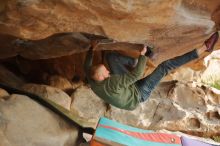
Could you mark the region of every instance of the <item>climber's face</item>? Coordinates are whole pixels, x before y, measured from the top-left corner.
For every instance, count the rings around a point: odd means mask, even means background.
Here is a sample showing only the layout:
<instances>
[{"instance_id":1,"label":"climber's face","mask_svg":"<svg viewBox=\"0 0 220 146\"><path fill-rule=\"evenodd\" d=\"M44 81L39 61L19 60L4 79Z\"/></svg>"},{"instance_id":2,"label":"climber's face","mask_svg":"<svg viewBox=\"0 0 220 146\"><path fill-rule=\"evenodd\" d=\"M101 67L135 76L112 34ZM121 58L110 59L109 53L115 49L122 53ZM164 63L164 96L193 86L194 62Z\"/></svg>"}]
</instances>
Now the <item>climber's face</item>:
<instances>
[{"instance_id":1,"label":"climber's face","mask_svg":"<svg viewBox=\"0 0 220 146\"><path fill-rule=\"evenodd\" d=\"M110 76L109 72L110 73L107 68L103 65L101 67L101 74L99 75L101 75L103 80L109 77Z\"/></svg>"},{"instance_id":2,"label":"climber's face","mask_svg":"<svg viewBox=\"0 0 220 146\"><path fill-rule=\"evenodd\" d=\"M103 65L100 65L96 68L94 72L95 72L93 76L93 79L97 81L102 81L109 77L110 77L110 73L106 67L102 64Z\"/></svg>"},{"instance_id":3,"label":"climber's face","mask_svg":"<svg viewBox=\"0 0 220 146\"><path fill-rule=\"evenodd\" d=\"M104 78L106 78L110 77L110 73L108 69L103 65L103 74Z\"/></svg>"}]
</instances>

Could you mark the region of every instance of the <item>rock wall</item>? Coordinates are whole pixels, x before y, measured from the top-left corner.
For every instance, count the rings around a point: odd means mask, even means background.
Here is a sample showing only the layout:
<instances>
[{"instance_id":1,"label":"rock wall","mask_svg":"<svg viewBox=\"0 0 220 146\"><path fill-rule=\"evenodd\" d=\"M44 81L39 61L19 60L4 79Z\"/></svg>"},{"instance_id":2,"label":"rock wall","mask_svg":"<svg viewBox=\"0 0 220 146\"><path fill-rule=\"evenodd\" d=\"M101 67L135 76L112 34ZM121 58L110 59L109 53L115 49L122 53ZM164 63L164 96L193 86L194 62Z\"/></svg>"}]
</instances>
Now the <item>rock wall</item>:
<instances>
[{"instance_id":1,"label":"rock wall","mask_svg":"<svg viewBox=\"0 0 220 146\"><path fill-rule=\"evenodd\" d=\"M197 83L169 82L162 84L156 88L147 101L139 105L134 111L130 111L122 110L112 106L110 108L102 103L103 101L96 96L90 93L90 91L85 87L78 88L76 92L72 95L73 101L70 109L78 111L79 115L86 118L90 121L98 121L98 117L104 115L110 118L123 123L126 124L146 129L158 130L165 129L171 131L181 131L185 133L191 134L204 137L210 137L214 136L219 135L219 126L220 118L218 105L219 105L220 94L215 92L211 88L207 88ZM83 99L87 96L87 100ZM98 107L96 108L89 108L91 107Z\"/></svg>"},{"instance_id":2,"label":"rock wall","mask_svg":"<svg viewBox=\"0 0 220 146\"><path fill-rule=\"evenodd\" d=\"M77 140L78 136L78 129L72 126L66 122L58 116L44 107L35 102L28 97L23 95L14 94L10 95L4 89L0 89L0 145L3 146L25 146L23 145L34 146L39 145L43 146L47 146L51 145L56 146L71 146L76 145Z\"/></svg>"},{"instance_id":3,"label":"rock wall","mask_svg":"<svg viewBox=\"0 0 220 146\"><path fill-rule=\"evenodd\" d=\"M220 71L219 67L218 67L220 63L220 52L218 49L216 52L215 50L212 54L205 58L205 62L204 63L206 67L206 69L203 73L201 77L201 78L203 82L216 87L216 88L220 89L220 76L219 78Z\"/></svg>"},{"instance_id":4,"label":"rock wall","mask_svg":"<svg viewBox=\"0 0 220 146\"><path fill-rule=\"evenodd\" d=\"M41 81L45 74L58 74L70 79L78 75L83 78L82 62L84 61L84 52L88 50L91 39L101 39L114 40L118 43L105 43L97 48L97 50L124 50L126 53L134 55L141 48L144 43L159 48L159 54L154 61L154 66L167 59L180 55L200 46L211 33L219 29L220 7L220 1L216 0L209 1L203 0L137 0L129 0L125 1L119 0L111 0L107 2L96 1L66 0L49 0L45 1L35 0L10 0L0 2L0 58L4 60L8 58L15 57L20 71L30 78L37 78ZM203 67L201 59L200 61L190 63L194 68L199 69ZM100 62L101 54L96 56L96 62ZM37 70L40 72L38 78L35 74ZM220 48L220 43L217 43L216 49ZM35 63L29 60L37 60Z\"/></svg>"},{"instance_id":5,"label":"rock wall","mask_svg":"<svg viewBox=\"0 0 220 146\"><path fill-rule=\"evenodd\" d=\"M65 32L86 32L92 34L101 35L122 42L147 43L158 47L162 50L159 58L159 62L166 59L179 55L201 45L205 38L207 38L209 34L217 29L219 25L219 9L220 2L217 0L208 1L204 0L146 0L129 0L125 1L119 0L102 1L60 0L62 1L54 0L43 1L37 0L10 0L1 2L0 25L0 33L9 34L17 37L36 40L45 38L56 33ZM56 53L55 51L50 53Z\"/></svg>"},{"instance_id":6,"label":"rock wall","mask_svg":"<svg viewBox=\"0 0 220 146\"><path fill-rule=\"evenodd\" d=\"M154 91L148 100L138 106L138 108L132 111L121 110L105 103L93 93L91 89L81 82L75 84L62 77L52 75L48 81L48 85L27 84L23 82L22 89L49 99L81 117L87 122L91 123L94 128L100 116L104 116L118 121L122 123L145 129L159 130L178 131L202 137L206 137L213 138L219 135L220 114L219 113L220 95L219 90L201 84L201 79L197 78L201 76L201 72L193 72L192 70L183 68L178 72L171 74L179 82L165 82L160 84ZM16 126L20 125L21 129L25 129L25 133L20 135L25 138L30 138L31 136L33 140L28 143L28 145L34 145L33 141L36 141L42 145L47 145L49 141L39 140L34 138L39 136L28 132L37 130L33 127L30 126L34 123L37 127L42 125L42 120L36 115L40 115L43 119L44 124L46 119L50 123L54 123L50 125L53 130L58 130L61 135L57 137L52 133L48 133L39 128L37 132L44 138L50 139L52 143L55 142L62 137L64 130L54 128L56 124L53 120L47 117L54 116L54 114L44 109L36 103L27 97L20 95L10 95L4 90L0 90L0 112L2 116L0 116L0 123L4 124L0 128L0 136L2 144L7 146L14 145L18 140L20 145L27 145L25 141L18 138L14 138L20 129ZM8 83L7 76L5 82L12 86L20 82L14 76ZM65 145L65 143L74 143L74 141L69 141L66 137L60 141L59 145ZM11 126L15 128L5 130L4 125L5 119L8 119L7 122L9 128ZM13 117L15 119L16 127L10 119ZM75 127L67 126L68 131ZM26 115L35 115L37 116L32 118ZM204 73L211 71L209 67ZM52 134L54 139L50 138ZM38 113L39 109L42 113ZM23 120L19 123L21 119L21 116ZM29 124L25 122L29 120ZM75 141L78 137L74 137ZM69 95L63 92L66 91ZM67 135L72 134L67 132ZM31 106L31 111L29 106Z\"/></svg>"},{"instance_id":7,"label":"rock wall","mask_svg":"<svg viewBox=\"0 0 220 146\"><path fill-rule=\"evenodd\" d=\"M0 82L6 83L14 87L22 87L27 91L38 94L55 102L72 112L76 113L81 117L87 118L87 122L96 123L100 116L105 116L126 124L146 129L178 131L199 136L208 137L219 136L220 113L219 109L220 97L218 90L214 90L201 84L196 78L201 75L189 69L171 75L180 82L170 82L159 86L152 94L148 101L141 104L135 111L127 111L118 109L105 103L100 99L85 85L81 82L74 84L70 81L77 79L84 79L82 67L86 51L90 46L91 40L96 39L104 41L97 48L95 64L103 61L103 50L123 50L123 53L135 56L144 43L159 49L159 53L152 67L167 59L187 52L201 45L210 34L220 28L220 0L214 0L210 1L204 0L112 0L107 1L63 0L9 0L0 2L0 63L7 67L0 66ZM0 145L58 145L63 146L74 145L78 131L36 103L21 95L11 95L0 89ZM201 70L202 58L190 64ZM40 82L48 85L25 84L29 82ZM215 68L219 64L214 64L211 68ZM219 42L214 49L219 49ZM207 77L205 71L203 78ZM40 114L42 119L38 118Z\"/></svg>"}]
</instances>

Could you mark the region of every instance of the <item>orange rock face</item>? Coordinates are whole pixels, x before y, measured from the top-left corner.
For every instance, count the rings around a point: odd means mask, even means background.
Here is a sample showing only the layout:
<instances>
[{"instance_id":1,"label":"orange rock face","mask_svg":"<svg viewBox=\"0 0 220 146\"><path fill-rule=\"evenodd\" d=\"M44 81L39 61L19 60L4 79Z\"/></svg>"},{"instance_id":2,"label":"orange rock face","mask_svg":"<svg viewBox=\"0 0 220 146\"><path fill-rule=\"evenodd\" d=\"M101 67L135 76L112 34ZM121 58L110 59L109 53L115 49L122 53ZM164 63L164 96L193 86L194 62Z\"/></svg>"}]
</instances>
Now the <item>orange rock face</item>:
<instances>
[{"instance_id":1,"label":"orange rock face","mask_svg":"<svg viewBox=\"0 0 220 146\"><path fill-rule=\"evenodd\" d=\"M102 38L104 42L96 48L94 63L96 64L102 62L104 53L99 50L122 50L123 53L133 56L138 56L138 50L145 44L159 48L159 54L153 65L148 63L152 67L146 71L146 74L150 73L154 67L163 61L187 52L202 45L204 41L212 33L220 29L220 0L0 0L0 65L2 73L2 80L6 78L6 82L18 82L15 86L21 86L24 82L13 78L14 74L10 75L6 69L12 69L14 73L23 77L29 82L44 83L48 81L52 75L58 75L70 80L76 79L84 80L83 64L85 53L89 48L92 39L98 39ZM159 87L153 94L150 100L133 112L120 111L113 107L106 107L97 109L101 114L90 108L92 114L97 112L99 117L104 113L112 118L123 121L130 121L133 117L137 122L126 124L150 128L151 129L160 129L177 130L202 136L208 136L219 135L220 128L219 123L220 118L219 109L220 98L218 93L213 93L210 89L205 90L199 85L180 83L173 85L172 90L168 89L168 85ZM81 101L89 103L87 100L82 100L94 95L88 94L91 90L85 87L77 89L74 99L78 98L73 105L79 105ZM189 65L197 69L201 69L203 60L202 57ZM220 50L220 40L215 48ZM101 107L95 105L93 101L88 107L92 106ZM110 108L110 112L106 114L106 108ZM117 43L111 43L112 39ZM89 111L83 111L88 115ZM1 64L6 65L4 69ZM83 109L80 105L78 109ZM140 113L147 114L141 116ZM101 103L100 106L106 106Z\"/></svg>"},{"instance_id":2,"label":"orange rock face","mask_svg":"<svg viewBox=\"0 0 220 146\"><path fill-rule=\"evenodd\" d=\"M41 39L59 32L85 32L102 35L121 41L143 43L148 42L164 48L176 47L180 47L184 44L188 44L188 46L196 45L204 39L209 34L216 29L215 24L219 25L219 10L220 0L214 0L210 1L202 0L146 0L132 0L124 1L120 0L102 1L88 1L74 0L76 1L66 0L57 1L49 0L45 1L33 0L23 1L25 0L11 0L0 3L1 21L0 33L7 33L24 38L33 39Z\"/></svg>"},{"instance_id":3,"label":"orange rock face","mask_svg":"<svg viewBox=\"0 0 220 146\"><path fill-rule=\"evenodd\" d=\"M214 0L211 1L203 0L129 0L125 1L121 0L102 1L62 0L58 1L50 0L45 1L35 0L11 0L0 2L0 33L12 35L3 39L1 35L0 57L5 58L20 55L29 59L46 59L71 55L77 52L86 51L88 44L79 45L76 43L70 44L71 39L64 37L62 41L51 38L45 40L45 38L56 35L54 33L73 32L84 32L97 35L101 35L115 40L120 42L137 43L146 43L159 48L160 52L155 64L157 64L167 59L187 52L201 45L206 38L213 32L219 29L220 19L220 0ZM36 40L35 49L13 48L7 44L7 40L13 38ZM219 43L216 48L220 47ZM71 45L71 48L66 47ZM80 46L83 46L80 51Z\"/></svg>"}]
</instances>

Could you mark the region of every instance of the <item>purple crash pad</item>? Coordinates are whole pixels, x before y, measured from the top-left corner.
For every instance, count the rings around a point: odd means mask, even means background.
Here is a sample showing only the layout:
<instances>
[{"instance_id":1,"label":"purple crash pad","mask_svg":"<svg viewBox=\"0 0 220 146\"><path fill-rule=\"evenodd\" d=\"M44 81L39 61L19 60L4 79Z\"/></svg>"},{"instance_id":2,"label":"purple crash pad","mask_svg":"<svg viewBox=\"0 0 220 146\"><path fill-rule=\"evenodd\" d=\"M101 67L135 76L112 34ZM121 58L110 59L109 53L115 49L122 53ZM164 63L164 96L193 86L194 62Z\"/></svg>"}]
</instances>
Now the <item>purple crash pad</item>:
<instances>
[{"instance_id":1,"label":"purple crash pad","mask_svg":"<svg viewBox=\"0 0 220 146\"><path fill-rule=\"evenodd\" d=\"M214 146L214 145L206 143L192 139L185 137L182 136L181 138L182 144L184 146Z\"/></svg>"}]
</instances>

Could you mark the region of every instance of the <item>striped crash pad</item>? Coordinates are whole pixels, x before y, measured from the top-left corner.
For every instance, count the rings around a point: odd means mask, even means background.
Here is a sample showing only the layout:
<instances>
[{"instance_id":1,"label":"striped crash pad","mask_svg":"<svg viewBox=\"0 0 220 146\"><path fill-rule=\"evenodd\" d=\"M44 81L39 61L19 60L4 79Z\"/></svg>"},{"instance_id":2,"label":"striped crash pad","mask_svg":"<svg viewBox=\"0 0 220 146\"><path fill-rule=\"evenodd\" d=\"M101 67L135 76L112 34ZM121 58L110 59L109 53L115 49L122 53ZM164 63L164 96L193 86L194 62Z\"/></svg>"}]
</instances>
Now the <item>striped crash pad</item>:
<instances>
[{"instance_id":1,"label":"striped crash pad","mask_svg":"<svg viewBox=\"0 0 220 146\"><path fill-rule=\"evenodd\" d=\"M144 130L125 125L119 123L108 119L103 117L100 119L96 129L96 131L90 144L90 146L118 146L124 146L122 145L131 146L182 146L181 143L180 137L177 136L172 134L158 133L148 130Z\"/></svg>"},{"instance_id":2,"label":"striped crash pad","mask_svg":"<svg viewBox=\"0 0 220 146\"><path fill-rule=\"evenodd\" d=\"M136 128L113 121L109 119L102 117L99 121L96 130L90 143L90 146L214 146L214 145L191 139L187 137L180 137L176 135L172 134L168 134L155 132L150 130L145 130L137 128Z\"/></svg>"}]
</instances>

